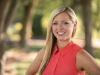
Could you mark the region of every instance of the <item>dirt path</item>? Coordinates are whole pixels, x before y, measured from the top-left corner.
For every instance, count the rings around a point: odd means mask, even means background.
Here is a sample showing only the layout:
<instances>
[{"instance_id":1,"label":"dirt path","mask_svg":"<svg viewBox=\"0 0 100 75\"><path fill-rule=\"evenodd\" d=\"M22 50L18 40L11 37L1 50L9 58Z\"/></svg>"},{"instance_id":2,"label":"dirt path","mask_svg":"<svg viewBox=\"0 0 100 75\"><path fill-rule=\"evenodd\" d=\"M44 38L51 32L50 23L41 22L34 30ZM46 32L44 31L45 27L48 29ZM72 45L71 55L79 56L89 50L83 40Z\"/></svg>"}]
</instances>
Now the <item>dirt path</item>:
<instances>
[{"instance_id":1,"label":"dirt path","mask_svg":"<svg viewBox=\"0 0 100 75\"><path fill-rule=\"evenodd\" d=\"M6 65L6 74L4 75L17 75L16 72L14 72L11 68L12 64L18 62L24 62L33 61L37 54L37 52L33 51L35 52L27 52L29 53L22 51L6 51L5 54L7 60Z\"/></svg>"}]
</instances>

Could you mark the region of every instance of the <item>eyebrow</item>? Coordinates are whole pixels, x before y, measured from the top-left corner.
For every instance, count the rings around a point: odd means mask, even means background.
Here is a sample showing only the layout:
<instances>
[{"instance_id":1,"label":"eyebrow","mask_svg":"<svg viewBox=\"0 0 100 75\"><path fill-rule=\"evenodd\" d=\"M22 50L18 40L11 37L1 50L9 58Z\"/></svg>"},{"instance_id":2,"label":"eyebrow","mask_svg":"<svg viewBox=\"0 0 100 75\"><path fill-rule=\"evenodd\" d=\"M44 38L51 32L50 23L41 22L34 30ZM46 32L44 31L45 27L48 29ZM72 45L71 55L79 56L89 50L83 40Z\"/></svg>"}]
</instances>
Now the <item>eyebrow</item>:
<instances>
[{"instance_id":1,"label":"eyebrow","mask_svg":"<svg viewBox=\"0 0 100 75\"><path fill-rule=\"evenodd\" d=\"M62 22L67 21L69 20L62 20ZM59 22L57 21L52 21L55 22Z\"/></svg>"}]
</instances>

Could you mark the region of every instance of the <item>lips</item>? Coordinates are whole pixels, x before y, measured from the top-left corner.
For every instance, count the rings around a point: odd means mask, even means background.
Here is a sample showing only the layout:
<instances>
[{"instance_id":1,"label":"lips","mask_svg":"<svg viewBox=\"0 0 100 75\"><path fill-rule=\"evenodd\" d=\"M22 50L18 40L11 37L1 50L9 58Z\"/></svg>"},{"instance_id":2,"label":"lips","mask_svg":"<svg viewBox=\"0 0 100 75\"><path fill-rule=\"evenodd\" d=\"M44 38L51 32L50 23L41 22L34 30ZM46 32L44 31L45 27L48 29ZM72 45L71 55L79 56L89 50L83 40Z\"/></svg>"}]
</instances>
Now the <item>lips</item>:
<instances>
[{"instance_id":1,"label":"lips","mask_svg":"<svg viewBox=\"0 0 100 75\"><path fill-rule=\"evenodd\" d=\"M57 32L58 35L64 35L66 33L64 32Z\"/></svg>"}]
</instances>

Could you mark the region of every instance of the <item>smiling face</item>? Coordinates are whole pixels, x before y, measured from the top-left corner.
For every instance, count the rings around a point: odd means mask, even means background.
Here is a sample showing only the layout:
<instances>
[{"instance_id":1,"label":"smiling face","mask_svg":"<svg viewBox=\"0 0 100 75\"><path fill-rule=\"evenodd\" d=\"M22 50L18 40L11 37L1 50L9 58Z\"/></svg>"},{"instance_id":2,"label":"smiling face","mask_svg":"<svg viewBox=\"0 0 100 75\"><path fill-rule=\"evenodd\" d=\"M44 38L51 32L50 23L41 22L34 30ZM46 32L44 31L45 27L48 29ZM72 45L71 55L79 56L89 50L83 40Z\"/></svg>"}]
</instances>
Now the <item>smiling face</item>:
<instances>
[{"instance_id":1,"label":"smiling face","mask_svg":"<svg viewBox=\"0 0 100 75\"><path fill-rule=\"evenodd\" d=\"M72 21L67 13L63 12L59 14L53 19L52 28L52 30L54 35L57 39L59 41L66 41L71 39L72 37L73 28L76 26L73 21Z\"/></svg>"}]
</instances>

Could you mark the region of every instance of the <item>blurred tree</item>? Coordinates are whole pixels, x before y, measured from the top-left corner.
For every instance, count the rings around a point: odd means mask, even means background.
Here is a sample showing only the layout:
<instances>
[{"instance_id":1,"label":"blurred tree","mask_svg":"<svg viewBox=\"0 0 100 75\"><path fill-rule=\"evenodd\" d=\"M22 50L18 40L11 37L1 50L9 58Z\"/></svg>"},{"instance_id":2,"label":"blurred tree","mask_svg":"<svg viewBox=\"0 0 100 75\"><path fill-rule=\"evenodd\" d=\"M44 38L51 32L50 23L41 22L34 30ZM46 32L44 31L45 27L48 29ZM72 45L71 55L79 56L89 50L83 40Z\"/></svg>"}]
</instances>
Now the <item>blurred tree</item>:
<instances>
[{"instance_id":1,"label":"blurred tree","mask_svg":"<svg viewBox=\"0 0 100 75\"><path fill-rule=\"evenodd\" d=\"M8 11L7 14L5 22L4 26L5 24L5 26L3 30L4 30L5 33L8 27L11 23L15 16L14 16L18 8L19 4L19 0L11 0L11 3Z\"/></svg>"},{"instance_id":2,"label":"blurred tree","mask_svg":"<svg viewBox=\"0 0 100 75\"><path fill-rule=\"evenodd\" d=\"M6 17L7 12L6 14L6 12L8 8L8 6L10 2L10 0L0 0L0 75L4 75L4 63L3 65L4 61L4 48L2 47L4 44L4 39L5 41L4 36L5 34L3 32L4 24Z\"/></svg>"},{"instance_id":3,"label":"blurred tree","mask_svg":"<svg viewBox=\"0 0 100 75\"><path fill-rule=\"evenodd\" d=\"M52 11L57 7L62 5L62 0L57 1L59 0L39 0L39 2L36 13L39 14L46 15L51 13L51 11Z\"/></svg>"},{"instance_id":4,"label":"blurred tree","mask_svg":"<svg viewBox=\"0 0 100 75\"><path fill-rule=\"evenodd\" d=\"M35 12L36 8L38 4L38 0L27 0L23 1L24 3L24 15L23 20L22 24L23 22L23 27L20 33L21 38L20 43L20 45L26 49L27 49L27 48L26 44L27 40L31 38L32 33L31 29L32 31L32 22L33 16Z\"/></svg>"},{"instance_id":5,"label":"blurred tree","mask_svg":"<svg viewBox=\"0 0 100 75\"><path fill-rule=\"evenodd\" d=\"M85 50L86 50L92 55L93 55L92 50L92 45L91 41L93 40L91 40L92 34L92 21L91 17L92 19L91 14L92 14L91 9L92 5L91 7L91 0L81 0L82 7L83 11L83 22L85 29L85 48L84 46Z\"/></svg>"},{"instance_id":6,"label":"blurred tree","mask_svg":"<svg viewBox=\"0 0 100 75\"><path fill-rule=\"evenodd\" d=\"M13 16L17 8L17 2L20 0L13 1L15 0L0 0L0 75L4 75L4 71L5 59L4 52L5 48L4 50L5 46L5 44L6 40L5 42L6 38L5 40L6 36L6 30L9 25L11 22L13 18ZM10 7L8 6L11 5Z\"/></svg>"},{"instance_id":7,"label":"blurred tree","mask_svg":"<svg viewBox=\"0 0 100 75\"><path fill-rule=\"evenodd\" d=\"M77 6L78 8L80 3L81 5L81 1L79 0L73 0L70 6L74 11Z\"/></svg>"},{"instance_id":8,"label":"blurred tree","mask_svg":"<svg viewBox=\"0 0 100 75\"><path fill-rule=\"evenodd\" d=\"M33 38L39 39L37 38L41 39L41 37L43 37L42 27L40 26L42 26L41 23L41 18L44 17L40 14L35 14L33 22L33 24L32 29L34 38L33 36Z\"/></svg>"}]
</instances>

